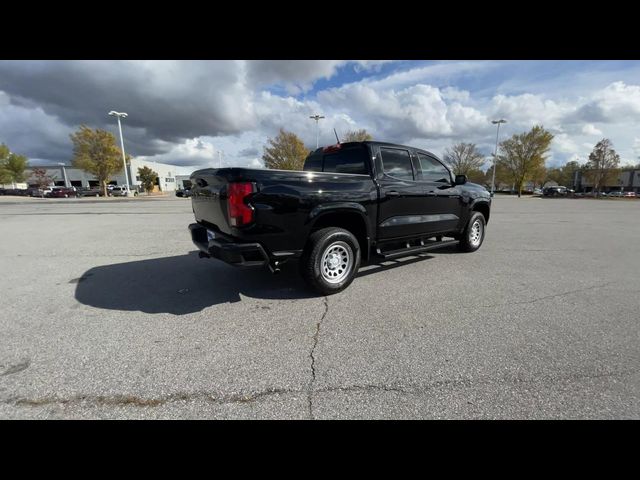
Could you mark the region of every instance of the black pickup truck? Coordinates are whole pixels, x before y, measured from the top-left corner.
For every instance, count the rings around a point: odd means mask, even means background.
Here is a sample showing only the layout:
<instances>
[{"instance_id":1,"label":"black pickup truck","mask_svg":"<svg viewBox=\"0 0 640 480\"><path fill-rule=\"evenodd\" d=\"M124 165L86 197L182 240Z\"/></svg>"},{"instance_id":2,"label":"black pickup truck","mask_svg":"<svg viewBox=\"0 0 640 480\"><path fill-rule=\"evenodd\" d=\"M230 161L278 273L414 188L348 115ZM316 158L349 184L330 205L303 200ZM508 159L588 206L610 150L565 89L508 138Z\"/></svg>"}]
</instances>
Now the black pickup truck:
<instances>
[{"instance_id":1,"label":"black pickup truck","mask_svg":"<svg viewBox=\"0 0 640 480\"><path fill-rule=\"evenodd\" d=\"M201 257L213 257L238 266L268 266L275 274L288 259L299 258L300 272L309 284L323 294L337 293L347 287L354 279L361 262L405 256L456 244L462 251L476 251L482 244L490 214L491 196L483 186L469 183L464 175L453 177L449 169L433 154L423 150L400 145L371 141L343 143L314 150L305 161L303 171L234 168L202 169L192 173L192 206L196 222L189 225L194 244L199 248Z\"/></svg>"}]
</instances>

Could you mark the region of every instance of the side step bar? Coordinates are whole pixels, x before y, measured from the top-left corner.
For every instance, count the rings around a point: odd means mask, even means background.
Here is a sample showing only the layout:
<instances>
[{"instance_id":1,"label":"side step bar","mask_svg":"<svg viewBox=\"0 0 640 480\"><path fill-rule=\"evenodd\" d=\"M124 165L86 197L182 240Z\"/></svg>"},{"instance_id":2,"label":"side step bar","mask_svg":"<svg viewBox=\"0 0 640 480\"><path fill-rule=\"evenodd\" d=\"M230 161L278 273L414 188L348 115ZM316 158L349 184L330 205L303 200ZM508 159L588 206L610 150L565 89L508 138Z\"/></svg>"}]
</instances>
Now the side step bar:
<instances>
[{"instance_id":1,"label":"side step bar","mask_svg":"<svg viewBox=\"0 0 640 480\"><path fill-rule=\"evenodd\" d=\"M417 253L429 251L459 244L459 240L445 240L447 241L442 241L422 242L425 244L411 247L388 251L389 252L382 252L378 248L376 254L384 259L388 259L407 256Z\"/></svg>"}]
</instances>

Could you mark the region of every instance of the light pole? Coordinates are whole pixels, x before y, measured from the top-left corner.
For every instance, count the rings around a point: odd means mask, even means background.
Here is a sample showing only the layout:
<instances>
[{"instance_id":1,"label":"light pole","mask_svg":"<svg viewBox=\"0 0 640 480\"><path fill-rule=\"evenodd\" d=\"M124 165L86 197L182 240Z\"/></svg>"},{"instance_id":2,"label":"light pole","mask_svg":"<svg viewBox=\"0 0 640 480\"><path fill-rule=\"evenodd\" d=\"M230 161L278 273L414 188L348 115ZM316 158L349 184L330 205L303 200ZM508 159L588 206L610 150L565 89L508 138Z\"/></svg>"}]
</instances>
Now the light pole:
<instances>
[{"instance_id":1,"label":"light pole","mask_svg":"<svg viewBox=\"0 0 640 480\"><path fill-rule=\"evenodd\" d=\"M65 184L65 188L66 186L68 189L69 185L65 167L65 164L61 162L58 162L58 165L62 166L63 175Z\"/></svg>"},{"instance_id":2,"label":"light pole","mask_svg":"<svg viewBox=\"0 0 640 480\"><path fill-rule=\"evenodd\" d=\"M309 117L309 118L316 120L316 127L317 125L316 132L316 150L319 146L319 121L320 119L324 119L326 117L317 114Z\"/></svg>"},{"instance_id":3,"label":"light pole","mask_svg":"<svg viewBox=\"0 0 640 480\"><path fill-rule=\"evenodd\" d=\"M126 158L124 148L122 131L121 124L121 118L126 118L129 114L122 112L122 113L114 111L109 111L109 115L117 117L118 124L121 143L121 147L123 159L123 163L126 182L126 193L128 197L130 191L129 184L129 180L126 163Z\"/></svg>"},{"instance_id":4,"label":"light pole","mask_svg":"<svg viewBox=\"0 0 640 480\"><path fill-rule=\"evenodd\" d=\"M497 157L498 141L500 124L504 123L508 123L503 119L499 119L501 120L494 120L493 119L492 124L497 124L496 144L494 156L494 161L492 179L491 189L491 193L493 196L495 189L495 179L496 169Z\"/></svg>"}]
</instances>

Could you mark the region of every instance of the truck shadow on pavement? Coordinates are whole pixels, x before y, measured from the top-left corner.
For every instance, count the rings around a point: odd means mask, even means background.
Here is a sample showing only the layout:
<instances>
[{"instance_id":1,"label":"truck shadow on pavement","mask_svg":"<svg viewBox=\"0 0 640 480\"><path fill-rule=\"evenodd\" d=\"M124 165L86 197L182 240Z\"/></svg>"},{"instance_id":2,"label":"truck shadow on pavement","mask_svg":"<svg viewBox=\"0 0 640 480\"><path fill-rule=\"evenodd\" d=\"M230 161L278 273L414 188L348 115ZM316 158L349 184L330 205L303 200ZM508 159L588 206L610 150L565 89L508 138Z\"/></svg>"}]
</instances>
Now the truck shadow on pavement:
<instances>
[{"instance_id":1,"label":"truck shadow on pavement","mask_svg":"<svg viewBox=\"0 0 640 480\"><path fill-rule=\"evenodd\" d=\"M217 261L200 259L196 251L184 255L142 260L95 267L87 271L80 277L68 282L76 284L75 297L78 302L96 308L125 311L139 311L147 313L170 313L176 315L195 313L214 305L241 301L241 295L254 298L286 300L321 297L306 285L298 273L298 263L293 261L283 266L282 272L275 276L265 268L236 268ZM402 259L379 262L375 261L363 265L357 274L358 278L433 258L431 254L421 253ZM441 253L457 253L456 249L442 248Z\"/></svg>"},{"instance_id":2,"label":"truck shadow on pavement","mask_svg":"<svg viewBox=\"0 0 640 480\"><path fill-rule=\"evenodd\" d=\"M85 305L103 309L126 311L139 311L147 313L168 313L179 315L194 313L217 304L240 301L242 296L265 299L294 299L309 298L318 296L302 284L295 264L287 265L280 274L274 275L265 268L245 269L233 267L217 261L200 259L195 251L185 255L144 260L94 267L72 282L77 284L75 295L76 300Z\"/></svg>"}]
</instances>

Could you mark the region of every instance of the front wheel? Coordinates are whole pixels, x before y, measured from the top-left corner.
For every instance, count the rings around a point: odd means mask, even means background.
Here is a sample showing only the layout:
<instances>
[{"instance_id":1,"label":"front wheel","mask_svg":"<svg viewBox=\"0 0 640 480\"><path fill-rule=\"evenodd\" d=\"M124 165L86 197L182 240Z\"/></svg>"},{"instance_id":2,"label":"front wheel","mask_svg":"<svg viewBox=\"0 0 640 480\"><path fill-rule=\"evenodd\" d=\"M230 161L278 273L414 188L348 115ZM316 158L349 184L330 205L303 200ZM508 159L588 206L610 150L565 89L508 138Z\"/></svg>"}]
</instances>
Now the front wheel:
<instances>
[{"instance_id":1,"label":"front wheel","mask_svg":"<svg viewBox=\"0 0 640 480\"><path fill-rule=\"evenodd\" d=\"M486 221L482 213L478 212L474 212L469 221L464 231L460 237L458 247L461 251L472 252L480 248L485 236Z\"/></svg>"},{"instance_id":2,"label":"front wheel","mask_svg":"<svg viewBox=\"0 0 640 480\"><path fill-rule=\"evenodd\" d=\"M358 241L352 233L342 228L328 227L317 231L311 234L307 247L300 261L301 274L307 283L316 290L324 295L336 294L348 287L355 277L360 264L361 254Z\"/></svg>"}]
</instances>

